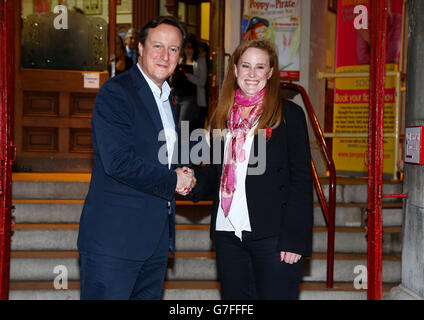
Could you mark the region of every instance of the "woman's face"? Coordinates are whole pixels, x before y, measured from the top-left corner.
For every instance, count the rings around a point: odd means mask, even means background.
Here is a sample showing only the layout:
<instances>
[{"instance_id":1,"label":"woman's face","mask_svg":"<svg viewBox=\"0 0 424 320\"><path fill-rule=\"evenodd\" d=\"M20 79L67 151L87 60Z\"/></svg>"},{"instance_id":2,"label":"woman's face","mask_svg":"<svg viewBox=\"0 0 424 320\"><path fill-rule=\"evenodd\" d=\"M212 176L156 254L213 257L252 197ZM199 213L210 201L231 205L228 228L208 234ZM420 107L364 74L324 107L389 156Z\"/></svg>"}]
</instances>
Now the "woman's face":
<instances>
[{"instance_id":1,"label":"woman's face","mask_svg":"<svg viewBox=\"0 0 424 320\"><path fill-rule=\"evenodd\" d=\"M273 70L270 66L268 53L264 50L256 48L248 48L240 58L237 65L235 65L235 74L237 79L237 83L241 90L244 96L252 96L261 91L266 85L269 78L271 78Z\"/></svg>"},{"instance_id":2,"label":"woman's face","mask_svg":"<svg viewBox=\"0 0 424 320\"><path fill-rule=\"evenodd\" d=\"M184 52L186 56L186 57L191 58L193 57L194 51L194 50L191 43L187 43L184 47Z\"/></svg>"},{"instance_id":3,"label":"woman's face","mask_svg":"<svg viewBox=\"0 0 424 320\"><path fill-rule=\"evenodd\" d=\"M123 49L122 48L122 44L121 40L117 37L115 39L115 55L118 57L122 57L125 53Z\"/></svg>"}]
</instances>

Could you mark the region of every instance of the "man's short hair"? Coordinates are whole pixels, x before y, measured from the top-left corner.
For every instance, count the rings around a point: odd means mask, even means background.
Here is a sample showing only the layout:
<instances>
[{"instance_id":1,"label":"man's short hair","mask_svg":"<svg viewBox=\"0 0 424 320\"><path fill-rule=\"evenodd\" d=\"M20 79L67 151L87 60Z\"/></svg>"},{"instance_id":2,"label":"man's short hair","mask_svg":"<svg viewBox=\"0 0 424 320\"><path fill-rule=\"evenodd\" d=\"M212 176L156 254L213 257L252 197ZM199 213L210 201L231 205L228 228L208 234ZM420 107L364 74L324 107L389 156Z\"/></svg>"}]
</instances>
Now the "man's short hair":
<instances>
[{"instance_id":1,"label":"man's short hair","mask_svg":"<svg viewBox=\"0 0 424 320\"><path fill-rule=\"evenodd\" d=\"M131 28L127 31L126 36L127 39L130 34L136 34L134 35L138 36L138 32L135 28Z\"/></svg>"},{"instance_id":2,"label":"man's short hair","mask_svg":"<svg viewBox=\"0 0 424 320\"><path fill-rule=\"evenodd\" d=\"M183 27L179 21L175 17L171 16L160 16L155 18L154 18L147 22L141 30L139 34L139 42L144 46L150 29L155 28L162 24L165 24L173 26L179 29L181 33L182 37L182 45L183 45L186 37L186 33Z\"/></svg>"}]
</instances>

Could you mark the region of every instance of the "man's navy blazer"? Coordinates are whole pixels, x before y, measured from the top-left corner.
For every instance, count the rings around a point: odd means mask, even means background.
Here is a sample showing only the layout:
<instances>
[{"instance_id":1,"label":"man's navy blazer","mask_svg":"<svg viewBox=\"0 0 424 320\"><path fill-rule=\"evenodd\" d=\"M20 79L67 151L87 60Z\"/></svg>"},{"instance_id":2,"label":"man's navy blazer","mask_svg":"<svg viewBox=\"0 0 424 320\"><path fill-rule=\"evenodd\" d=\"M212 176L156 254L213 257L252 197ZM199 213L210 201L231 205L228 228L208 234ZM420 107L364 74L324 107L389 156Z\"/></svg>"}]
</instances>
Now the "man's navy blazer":
<instances>
[{"instance_id":1,"label":"man's navy blazer","mask_svg":"<svg viewBox=\"0 0 424 320\"><path fill-rule=\"evenodd\" d=\"M285 100L282 107L284 116L279 126L272 130L272 134L266 141L266 158L264 172L260 174L247 174L245 182L246 198L253 239L260 239L274 236L278 236L278 244L276 250L290 252L308 256L312 255L313 200L313 186L310 148L307 125L304 112L301 107L291 101ZM221 161L204 168L194 168L197 181L196 186L188 196L189 200L198 201L210 194L214 194L214 204L212 209L211 226L211 237L214 237L219 202L220 182L222 171L223 142L220 138L210 140L220 145L216 150L221 149ZM260 164L252 164L252 157L260 155L261 150L258 146L261 132L254 136L248 168L254 168Z\"/></svg>"},{"instance_id":2,"label":"man's navy blazer","mask_svg":"<svg viewBox=\"0 0 424 320\"><path fill-rule=\"evenodd\" d=\"M78 241L78 250L133 260L144 260L150 256L157 246L162 233L170 231L170 250L174 253L175 243L175 198L174 194L177 181L174 163L169 170L167 163L160 163L158 155L167 143L158 137L163 127L158 108L151 89L136 65L128 71L107 81L97 95L94 107L92 121L92 137L94 161L89 191L86 197L80 222ZM170 102L175 122L176 118L175 105L170 95Z\"/></svg>"}]
</instances>

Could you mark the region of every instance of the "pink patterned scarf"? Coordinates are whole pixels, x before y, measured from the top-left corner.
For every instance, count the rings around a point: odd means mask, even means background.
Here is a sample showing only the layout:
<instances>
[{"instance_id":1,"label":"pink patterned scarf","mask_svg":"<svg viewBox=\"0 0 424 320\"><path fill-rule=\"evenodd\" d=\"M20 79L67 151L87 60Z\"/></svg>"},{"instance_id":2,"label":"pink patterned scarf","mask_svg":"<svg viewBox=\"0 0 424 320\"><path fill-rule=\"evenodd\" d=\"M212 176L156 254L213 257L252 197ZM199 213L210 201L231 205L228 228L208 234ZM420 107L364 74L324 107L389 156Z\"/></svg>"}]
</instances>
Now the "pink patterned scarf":
<instances>
[{"instance_id":1,"label":"pink patterned scarf","mask_svg":"<svg viewBox=\"0 0 424 320\"><path fill-rule=\"evenodd\" d=\"M228 144L224 153L225 155L221 180L221 204L225 217L227 217L230 210L237 183L236 178L236 170L238 162L244 162L246 158L244 147L247 135L259 118L262 112L262 105L265 92L265 88L252 97L243 97L240 89L237 89L235 95L235 102L229 113L229 117L227 121L227 125L231 136L231 140ZM241 120L242 108L246 107L253 107L246 119Z\"/></svg>"}]
</instances>

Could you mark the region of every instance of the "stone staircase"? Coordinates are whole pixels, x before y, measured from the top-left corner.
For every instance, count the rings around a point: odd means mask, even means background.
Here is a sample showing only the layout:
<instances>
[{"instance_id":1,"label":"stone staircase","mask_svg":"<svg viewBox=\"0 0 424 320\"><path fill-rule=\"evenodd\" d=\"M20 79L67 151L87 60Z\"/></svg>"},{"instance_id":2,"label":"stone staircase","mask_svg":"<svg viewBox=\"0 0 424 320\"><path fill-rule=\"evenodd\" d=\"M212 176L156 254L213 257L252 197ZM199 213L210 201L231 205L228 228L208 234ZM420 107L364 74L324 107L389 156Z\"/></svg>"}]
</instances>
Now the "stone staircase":
<instances>
[{"instance_id":1,"label":"stone staircase","mask_svg":"<svg viewBox=\"0 0 424 320\"><path fill-rule=\"evenodd\" d=\"M79 299L79 264L76 243L79 219L85 195L88 190L90 174L60 174L14 173L13 178L14 225L12 238L10 299ZM313 242L313 256L305 261L300 297L302 300L325 299L337 300L342 299L367 299L366 290L355 290L353 283L357 276L354 272L355 266L366 265L367 242L365 233L367 188L366 180L346 180L338 179L337 194L334 288L328 290L325 285L326 277L326 265L327 231L321 210L316 200L314 215L315 222ZM194 204L188 201L178 200L177 205L176 257L170 260L164 286L164 299L170 300L177 299L216 300L220 298L213 244L209 238L210 200ZM397 198L391 202L385 202L383 213L384 234L383 245L383 290L385 295L401 281L402 204ZM383 193L401 193L402 186L398 183L385 183ZM59 276L63 278L67 276L67 289L54 289L54 279ZM328 190L325 179L323 179L324 190Z\"/></svg>"}]
</instances>

